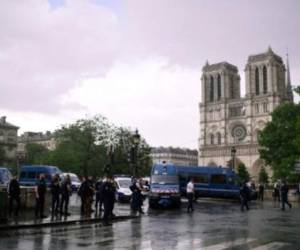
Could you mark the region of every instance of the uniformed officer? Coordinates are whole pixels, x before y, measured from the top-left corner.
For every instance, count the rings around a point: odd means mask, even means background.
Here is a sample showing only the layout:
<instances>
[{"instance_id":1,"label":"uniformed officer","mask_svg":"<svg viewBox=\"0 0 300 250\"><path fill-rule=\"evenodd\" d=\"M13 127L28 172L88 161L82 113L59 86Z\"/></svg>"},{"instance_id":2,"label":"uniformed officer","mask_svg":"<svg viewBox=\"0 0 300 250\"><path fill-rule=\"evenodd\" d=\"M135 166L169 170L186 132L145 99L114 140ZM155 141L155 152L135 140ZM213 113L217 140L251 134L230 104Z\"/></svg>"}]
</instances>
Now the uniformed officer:
<instances>
[{"instance_id":1,"label":"uniformed officer","mask_svg":"<svg viewBox=\"0 0 300 250\"><path fill-rule=\"evenodd\" d=\"M115 200L115 194L116 190L113 182L112 176L107 176L106 180L107 181L103 182L102 194L104 205L104 215L103 217L104 225L110 225L109 220L113 213L113 209Z\"/></svg>"},{"instance_id":2,"label":"uniformed officer","mask_svg":"<svg viewBox=\"0 0 300 250\"><path fill-rule=\"evenodd\" d=\"M288 197L289 187L287 185L285 181L284 180L281 186L281 190L280 188L281 193L282 209L284 212L285 208L285 204L287 204L291 210L292 206L290 202L289 204Z\"/></svg>"},{"instance_id":3,"label":"uniformed officer","mask_svg":"<svg viewBox=\"0 0 300 250\"><path fill-rule=\"evenodd\" d=\"M60 202L61 187L60 178L58 174L55 174L52 180L51 185L52 203L52 215L57 214Z\"/></svg>"},{"instance_id":4,"label":"uniformed officer","mask_svg":"<svg viewBox=\"0 0 300 250\"><path fill-rule=\"evenodd\" d=\"M245 206L248 211L249 209L248 203L250 196L250 190L248 186L247 187L247 182L245 182L241 185L240 189L240 193L241 207L241 211L244 211L244 208Z\"/></svg>"},{"instance_id":5,"label":"uniformed officer","mask_svg":"<svg viewBox=\"0 0 300 250\"><path fill-rule=\"evenodd\" d=\"M36 198L35 215L36 217L40 216L40 218L45 218L48 217L44 215L44 211L45 197L47 188L46 185L45 176L44 174L40 174L39 178L36 184L35 191Z\"/></svg>"},{"instance_id":6,"label":"uniformed officer","mask_svg":"<svg viewBox=\"0 0 300 250\"><path fill-rule=\"evenodd\" d=\"M96 182L95 187L96 195L95 210L97 214L99 210L99 213L102 213L103 209L102 206L103 208L103 199L102 194L101 196L103 185L102 186L103 182L103 181L104 180L100 179Z\"/></svg>"},{"instance_id":7,"label":"uniformed officer","mask_svg":"<svg viewBox=\"0 0 300 250\"><path fill-rule=\"evenodd\" d=\"M62 194L61 198L60 209L60 214L63 215L68 216L71 214L68 212L68 208L70 196L72 192L72 185L70 175L67 174L65 178L62 183L61 190L61 194Z\"/></svg>"},{"instance_id":8,"label":"uniformed officer","mask_svg":"<svg viewBox=\"0 0 300 250\"><path fill-rule=\"evenodd\" d=\"M15 200L16 205L14 215L17 216L18 216L20 207L20 187L19 183L17 179L17 176L14 176L12 180L10 182L8 187L9 203L9 216L11 216L14 209L13 204Z\"/></svg>"}]
</instances>

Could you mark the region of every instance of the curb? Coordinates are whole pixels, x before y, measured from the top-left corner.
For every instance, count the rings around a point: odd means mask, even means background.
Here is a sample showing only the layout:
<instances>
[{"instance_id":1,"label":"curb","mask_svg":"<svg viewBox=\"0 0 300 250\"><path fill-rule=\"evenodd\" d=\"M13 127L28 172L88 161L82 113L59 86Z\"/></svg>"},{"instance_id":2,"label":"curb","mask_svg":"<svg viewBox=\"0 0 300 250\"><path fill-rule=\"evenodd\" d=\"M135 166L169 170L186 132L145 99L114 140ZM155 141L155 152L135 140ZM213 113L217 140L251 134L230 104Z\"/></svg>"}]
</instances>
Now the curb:
<instances>
[{"instance_id":1,"label":"curb","mask_svg":"<svg viewBox=\"0 0 300 250\"><path fill-rule=\"evenodd\" d=\"M92 218L88 219L84 219L64 221L47 222L43 223L26 224L6 225L0 225L0 232L2 231L11 230L28 229L37 228L48 227L52 227L66 225L76 225L81 224L96 223L101 222L104 220L101 218ZM130 219L137 218L137 216L117 216L113 218L112 217L112 221L118 221Z\"/></svg>"}]
</instances>

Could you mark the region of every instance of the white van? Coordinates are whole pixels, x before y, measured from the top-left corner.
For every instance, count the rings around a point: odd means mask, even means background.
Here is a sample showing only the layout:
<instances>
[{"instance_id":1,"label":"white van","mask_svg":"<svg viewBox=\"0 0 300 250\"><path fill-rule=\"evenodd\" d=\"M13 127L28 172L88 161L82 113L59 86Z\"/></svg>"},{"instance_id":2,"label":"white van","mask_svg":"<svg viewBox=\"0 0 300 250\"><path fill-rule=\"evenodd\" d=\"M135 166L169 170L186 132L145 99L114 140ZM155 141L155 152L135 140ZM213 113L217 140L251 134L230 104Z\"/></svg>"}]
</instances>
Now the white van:
<instances>
[{"instance_id":1,"label":"white van","mask_svg":"<svg viewBox=\"0 0 300 250\"><path fill-rule=\"evenodd\" d=\"M127 177L115 177L116 187L117 188L116 193L116 200L119 202L129 202L131 198L132 194L132 190L131 192L130 187L132 185L131 178Z\"/></svg>"}]
</instances>

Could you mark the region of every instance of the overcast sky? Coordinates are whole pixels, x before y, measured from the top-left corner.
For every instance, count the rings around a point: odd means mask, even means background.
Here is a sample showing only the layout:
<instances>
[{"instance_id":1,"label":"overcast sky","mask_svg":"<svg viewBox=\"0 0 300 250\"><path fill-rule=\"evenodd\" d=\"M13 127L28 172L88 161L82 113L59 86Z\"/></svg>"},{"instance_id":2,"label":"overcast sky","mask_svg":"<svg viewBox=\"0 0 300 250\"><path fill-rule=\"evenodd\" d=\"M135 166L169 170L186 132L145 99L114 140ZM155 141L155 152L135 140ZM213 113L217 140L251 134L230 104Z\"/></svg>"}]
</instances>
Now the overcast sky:
<instances>
[{"instance_id":1,"label":"overcast sky","mask_svg":"<svg viewBox=\"0 0 300 250\"><path fill-rule=\"evenodd\" d=\"M24 0L1 0L0 5L0 116L7 116L8 121L20 127L19 134L25 131L39 131L54 130L62 124L69 123L86 116L101 114L117 125L138 128L140 132L152 146L175 146L197 148L199 132L199 114L198 105L201 100L201 69L207 59L211 63L226 61L238 66L242 85L244 84L244 69L248 56L266 51L269 46L284 59L288 47L290 61L292 84L300 84L300 0L253 0L249 1L237 0L144 0L127 1L115 0Z\"/></svg>"}]
</instances>

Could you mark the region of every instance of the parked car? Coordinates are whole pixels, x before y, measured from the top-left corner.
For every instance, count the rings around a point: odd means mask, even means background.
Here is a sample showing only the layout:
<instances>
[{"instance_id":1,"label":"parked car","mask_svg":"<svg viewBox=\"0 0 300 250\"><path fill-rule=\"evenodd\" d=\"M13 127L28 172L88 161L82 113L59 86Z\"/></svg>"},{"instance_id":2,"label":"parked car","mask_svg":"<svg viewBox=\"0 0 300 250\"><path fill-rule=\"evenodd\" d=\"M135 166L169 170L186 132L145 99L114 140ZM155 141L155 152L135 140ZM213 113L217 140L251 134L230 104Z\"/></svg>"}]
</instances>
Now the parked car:
<instances>
[{"instance_id":1,"label":"parked car","mask_svg":"<svg viewBox=\"0 0 300 250\"><path fill-rule=\"evenodd\" d=\"M12 178L12 176L10 172L7 168L3 167L0 167L0 186L2 186L7 187L9 183Z\"/></svg>"},{"instance_id":2,"label":"parked car","mask_svg":"<svg viewBox=\"0 0 300 250\"><path fill-rule=\"evenodd\" d=\"M69 175L71 180L72 185L72 189L73 191L77 191L79 188L81 184L81 182L77 175L73 173L62 173L60 176L61 180L63 181L66 176Z\"/></svg>"},{"instance_id":3,"label":"parked car","mask_svg":"<svg viewBox=\"0 0 300 250\"><path fill-rule=\"evenodd\" d=\"M116 200L120 202L129 202L131 198L132 194L132 192L130 189L130 187L132 183L131 178L127 177L116 177L115 179L117 191L116 192Z\"/></svg>"},{"instance_id":4,"label":"parked car","mask_svg":"<svg viewBox=\"0 0 300 250\"><path fill-rule=\"evenodd\" d=\"M21 186L34 186L36 183L38 179L40 174L44 174L47 186L50 186L52 178L53 175L57 174L61 174L62 172L59 168L55 166L39 165L25 165L27 166L22 166L21 169L19 181Z\"/></svg>"}]
</instances>

